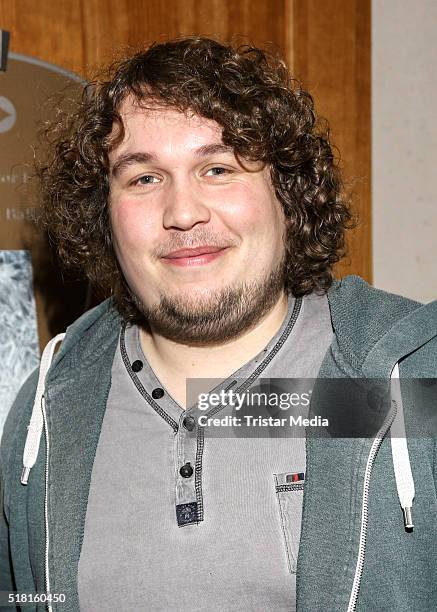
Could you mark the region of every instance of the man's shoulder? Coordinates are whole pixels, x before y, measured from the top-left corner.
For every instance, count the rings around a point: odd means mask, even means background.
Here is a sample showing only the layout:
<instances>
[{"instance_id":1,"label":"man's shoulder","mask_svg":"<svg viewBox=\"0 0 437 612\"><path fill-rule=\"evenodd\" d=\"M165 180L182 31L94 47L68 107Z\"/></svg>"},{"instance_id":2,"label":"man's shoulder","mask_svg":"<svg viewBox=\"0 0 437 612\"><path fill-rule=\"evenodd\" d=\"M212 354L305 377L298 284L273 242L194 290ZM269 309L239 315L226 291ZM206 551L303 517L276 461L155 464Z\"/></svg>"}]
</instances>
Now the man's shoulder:
<instances>
[{"instance_id":1,"label":"man's shoulder","mask_svg":"<svg viewBox=\"0 0 437 612\"><path fill-rule=\"evenodd\" d=\"M83 336L96 334L103 335L111 332L112 329L119 327L121 317L117 310L113 298L109 298L87 311L67 327L65 338L63 343L63 347L72 345Z\"/></svg>"},{"instance_id":2,"label":"man's shoulder","mask_svg":"<svg viewBox=\"0 0 437 612\"><path fill-rule=\"evenodd\" d=\"M358 276L348 276L334 283L328 292L331 318L338 345L347 359L359 368L379 346L390 347L393 353L401 357L430 341L437 347L437 300L426 305L399 295L375 288Z\"/></svg>"},{"instance_id":3,"label":"man's shoulder","mask_svg":"<svg viewBox=\"0 0 437 612\"><path fill-rule=\"evenodd\" d=\"M106 351L108 355L108 361L112 359L113 347L117 340L121 322L121 318L116 309L112 300L108 299L92 309L86 312L67 328L64 338L47 375L47 379L62 375L70 375L73 370L78 372L99 357ZM14 449L21 438L23 447L33 407L39 375L39 366L29 376L21 387L9 411L4 425L1 443L0 457L2 465L7 465L12 458Z\"/></svg>"},{"instance_id":4,"label":"man's shoulder","mask_svg":"<svg viewBox=\"0 0 437 612\"><path fill-rule=\"evenodd\" d=\"M363 317L368 317L374 320L379 319L388 323L393 320L393 317L398 318L406 315L421 307L424 304L398 294L393 293L372 286L359 276L355 275L350 275L334 282L328 292L328 298L330 305L334 307L336 315L348 317L352 313L359 314Z\"/></svg>"},{"instance_id":5,"label":"man's shoulder","mask_svg":"<svg viewBox=\"0 0 437 612\"><path fill-rule=\"evenodd\" d=\"M116 308L113 300L110 298L85 313L67 328L65 335L60 348L53 361L50 378L61 369L82 368L97 359L114 344L118 337L122 319Z\"/></svg>"}]
</instances>

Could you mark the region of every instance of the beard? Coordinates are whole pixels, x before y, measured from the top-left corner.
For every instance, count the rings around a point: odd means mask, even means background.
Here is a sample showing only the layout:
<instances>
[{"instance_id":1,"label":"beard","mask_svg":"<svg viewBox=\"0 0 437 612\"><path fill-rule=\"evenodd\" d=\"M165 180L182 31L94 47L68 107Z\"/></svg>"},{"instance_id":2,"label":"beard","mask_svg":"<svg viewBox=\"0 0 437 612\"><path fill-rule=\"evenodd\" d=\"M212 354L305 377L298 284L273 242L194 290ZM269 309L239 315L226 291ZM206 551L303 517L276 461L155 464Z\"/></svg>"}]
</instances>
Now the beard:
<instances>
[{"instance_id":1,"label":"beard","mask_svg":"<svg viewBox=\"0 0 437 612\"><path fill-rule=\"evenodd\" d=\"M238 337L256 325L276 304L284 290L286 267L284 258L277 267L260 280L228 287L215 291L204 297L192 297L187 294L173 297L161 295L159 303L152 307L145 306L138 297L126 286L132 304L137 312L136 322L147 332L153 331L173 341L191 346L206 346L219 345Z\"/></svg>"}]
</instances>

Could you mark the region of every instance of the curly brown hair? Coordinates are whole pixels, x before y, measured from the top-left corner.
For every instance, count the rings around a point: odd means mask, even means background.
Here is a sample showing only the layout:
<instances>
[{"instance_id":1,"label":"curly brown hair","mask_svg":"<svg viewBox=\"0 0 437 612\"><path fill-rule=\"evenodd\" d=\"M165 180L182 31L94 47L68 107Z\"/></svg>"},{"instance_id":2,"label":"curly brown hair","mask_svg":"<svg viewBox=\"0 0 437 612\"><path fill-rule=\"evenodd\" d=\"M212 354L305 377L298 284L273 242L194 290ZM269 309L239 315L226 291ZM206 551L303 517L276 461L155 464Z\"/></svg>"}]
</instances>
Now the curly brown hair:
<instances>
[{"instance_id":1,"label":"curly brown hair","mask_svg":"<svg viewBox=\"0 0 437 612\"><path fill-rule=\"evenodd\" d=\"M119 311L128 320L138 320L139 312L117 263L112 244L108 206L109 186L108 152L122 140L124 131L119 108L128 95L140 102L150 101L182 111L191 111L222 126L222 139L241 159L258 160L269 165L272 183L287 218L285 291L297 297L316 291L327 291L333 280L332 266L345 254L345 230L353 225L349 204L345 197L339 168L332 151L327 123L316 116L312 97L291 76L285 64L279 57L264 50L246 45L235 48L204 37L187 37L157 44L111 66L103 77L87 85L76 111L50 132L51 153L38 170L42 191L42 219L57 247L60 258L67 266L79 269L95 284L114 295Z\"/></svg>"}]
</instances>

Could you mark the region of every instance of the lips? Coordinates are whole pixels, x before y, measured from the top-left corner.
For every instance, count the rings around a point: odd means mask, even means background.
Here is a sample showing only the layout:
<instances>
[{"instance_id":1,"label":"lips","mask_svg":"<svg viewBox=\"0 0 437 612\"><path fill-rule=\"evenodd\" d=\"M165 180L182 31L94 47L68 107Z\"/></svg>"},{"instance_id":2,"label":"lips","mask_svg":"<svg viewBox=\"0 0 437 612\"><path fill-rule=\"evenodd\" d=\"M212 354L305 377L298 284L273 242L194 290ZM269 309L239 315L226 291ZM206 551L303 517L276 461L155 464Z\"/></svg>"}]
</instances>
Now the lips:
<instances>
[{"instance_id":1,"label":"lips","mask_svg":"<svg viewBox=\"0 0 437 612\"><path fill-rule=\"evenodd\" d=\"M168 259L179 259L192 257L196 257L207 254L215 253L222 250L227 247L209 246L194 247L196 248L183 249L172 252L168 254L163 258Z\"/></svg>"},{"instance_id":2,"label":"lips","mask_svg":"<svg viewBox=\"0 0 437 612\"><path fill-rule=\"evenodd\" d=\"M161 259L167 265L181 269L192 270L209 264L222 257L224 253L227 253L229 247L224 247L209 245L203 245L201 246L173 251Z\"/></svg>"}]
</instances>

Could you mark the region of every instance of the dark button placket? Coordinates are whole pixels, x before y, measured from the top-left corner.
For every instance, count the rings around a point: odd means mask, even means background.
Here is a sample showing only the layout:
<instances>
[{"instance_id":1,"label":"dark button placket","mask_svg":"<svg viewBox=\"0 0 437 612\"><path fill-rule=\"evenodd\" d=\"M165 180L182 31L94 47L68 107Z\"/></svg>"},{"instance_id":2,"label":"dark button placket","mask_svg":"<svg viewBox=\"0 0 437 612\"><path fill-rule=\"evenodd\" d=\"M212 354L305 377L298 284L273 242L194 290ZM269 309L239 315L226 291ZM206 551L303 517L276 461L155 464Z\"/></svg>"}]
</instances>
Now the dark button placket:
<instances>
[{"instance_id":1,"label":"dark button placket","mask_svg":"<svg viewBox=\"0 0 437 612\"><path fill-rule=\"evenodd\" d=\"M143 366L143 362L140 360L135 360L132 364L132 370L136 373L142 370Z\"/></svg>"},{"instance_id":2,"label":"dark button placket","mask_svg":"<svg viewBox=\"0 0 437 612\"><path fill-rule=\"evenodd\" d=\"M151 386L150 382L151 378L147 361L139 358L140 354L138 330L136 339L132 337L132 329L124 324L120 336L120 352L127 372L136 388L149 405L173 430L173 450L176 521L179 526L198 523L203 520L203 506L201 480L201 460L203 449L203 433L198 430L196 421L190 412L181 409L159 384ZM131 347L137 343L137 349ZM129 354L126 344L130 347Z\"/></svg>"},{"instance_id":3,"label":"dark button placket","mask_svg":"<svg viewBox=\"0 0 437 612\"><path fill-rule=\"evenodd\" d=\"M197 442L196 422L193 416L189 415L184 411L180 417L178 430L175 434L174 445L175 443L175 458L176 462L175 479L176 517L179 526L191 524L199 522L198 503L196 492L196 464Z\"/></svg>"},{"instance_id":4,"label":"dark button placket","mask_svg":"<svg viewBox=\"0 0 437 612\"><path fill-rule=\"evenodd\" d=\"M196 423L196 421L194 417L192 416L186 416L183 420L183 427L189 431L191 431L190 432L194 430Z\"/></svg>"},{"instance_id":5,"label":"dark button placket","mask_svg":"<svg viewBox=\"0 0 437 612\"><path fill-rule=\"evenodd\" d=\"M188 478L192 476L193 474L193 469L190 463L191 462L188 462L180 468L179 472L183 478Z\"/></svg>"},{"instance_id":6,"label":"dark button placket","mask_svg":"<svg viewBox=\"0 0 437 612\"><path fill-rule=\"evenodd\" d=\"M153 399L161 399L164 395L164 391L162 388L158 387L154 389L153 390L151 394Z\"/></svg>"}]
</instances>

